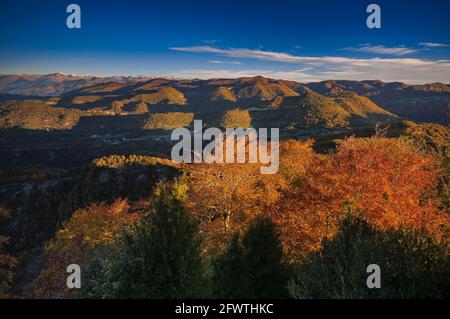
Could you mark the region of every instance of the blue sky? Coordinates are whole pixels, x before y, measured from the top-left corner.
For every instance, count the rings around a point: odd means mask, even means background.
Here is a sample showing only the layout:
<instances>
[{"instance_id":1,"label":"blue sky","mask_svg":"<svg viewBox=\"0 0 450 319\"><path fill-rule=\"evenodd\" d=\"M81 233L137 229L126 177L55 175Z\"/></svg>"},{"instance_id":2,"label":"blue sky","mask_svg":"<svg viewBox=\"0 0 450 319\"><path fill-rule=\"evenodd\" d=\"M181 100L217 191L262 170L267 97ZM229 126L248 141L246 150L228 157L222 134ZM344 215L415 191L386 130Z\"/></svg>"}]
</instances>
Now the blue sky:
<instances>
[{"instance_id":1,"label":"blue sky","mask_svg":"<svg viewBox=\"0 0 450 319\"><path fill-rule=\"evenodd\" d=\"M193 78L230 77L260 75L306 82L328 79L376 79L417 83L438 81L450 83L450 1L442 0L410 1L402 0L342 1L263 1L230 0L226 1L139 1L47 0L34 1L10 0L0 2L0 73L43 73L60 72L84 75L139 75ZM366 8L371 2L381 5L382 29L368 29L366 25ZM81 6L81 29L68 29L65 22L67 17L66 8L71 2Z\"/></svg>"}]
</instances>

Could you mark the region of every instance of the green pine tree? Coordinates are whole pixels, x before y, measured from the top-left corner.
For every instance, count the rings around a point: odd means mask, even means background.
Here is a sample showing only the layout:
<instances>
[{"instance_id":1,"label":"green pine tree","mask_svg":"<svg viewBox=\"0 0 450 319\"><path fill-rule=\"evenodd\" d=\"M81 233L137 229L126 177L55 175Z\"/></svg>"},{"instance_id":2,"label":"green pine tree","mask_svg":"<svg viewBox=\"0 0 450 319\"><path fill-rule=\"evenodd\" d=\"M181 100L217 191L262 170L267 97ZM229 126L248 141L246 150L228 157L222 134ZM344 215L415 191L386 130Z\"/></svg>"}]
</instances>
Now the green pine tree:
<instances>
[{"instance_id":1,"label":"green pine tree","mask_svg":"<svg viewBox=\"0 0 450 319\"><path fill-rule=\"evenodd\" d=\"M226 251L215 260L214 265L214 275L213 280L215 295L219 297L230 298L279 298L286 297L286 290L288 274L287 269L282 262L282 251L279 239L273 223L269 218L263 217L259 217L254 221L240 241L238 234L233 237Z\"/></svg>"},{"instance_id":2,"label":"green pine tree","mask_svg":"<svg viewBox=\"0 0 450 319\"><path fill-rule=\"evenodd\" d=\"M292 297L297 298L442 298L448 296L450 262L447 244L439 243L418 230L408 229L381 231L370 225L360 217L349 213L342 222L339 233L333 238L324 241L320 250L311 254L304 260L299 262L299 266L293 279L289 284L289 290ZM381 289L369 289L366 282L369 275L366 271L369 264L378 264L381 269Z\"/></svg>"},{"instance_id":3,"label":"green pine tree","mask_svg":"<svg viewBox=\"0 0 450 319\"><path fill-rule=\"evenodd\" d=\"M183 205L182 201L186 191L186 185L181 182L176 182L170 187L158 187L156 192L155 211L151 218L139 224L133 232L124 236L123 246L106 253L106 257L100 256L93 260L88 268L89 277L87 289L83 292L84 296L106 298L156 298L160 299L173 298L195 298L206 297L209 292L205 265L200 254L200 242L196 223L191 215Z\"/></svg>"}]
</instances>

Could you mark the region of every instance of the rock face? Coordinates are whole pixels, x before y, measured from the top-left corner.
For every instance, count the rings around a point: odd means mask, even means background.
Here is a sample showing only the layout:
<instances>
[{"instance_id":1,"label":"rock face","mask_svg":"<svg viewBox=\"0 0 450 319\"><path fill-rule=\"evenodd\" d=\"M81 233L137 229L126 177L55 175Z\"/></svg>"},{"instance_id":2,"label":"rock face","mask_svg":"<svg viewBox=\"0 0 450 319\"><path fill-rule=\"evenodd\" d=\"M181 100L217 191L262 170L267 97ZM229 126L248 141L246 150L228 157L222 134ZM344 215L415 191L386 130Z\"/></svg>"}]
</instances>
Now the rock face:
<instances>
[{"instance_id":1,"label":"rock face","mask_svg":"<svg viewBox=\"0 0 450 319\"><path fill-rule=\"evenodd\" d=\"M104 159L102 158L89 166L55 178L32 182L31 181L0 185L0 201L12 211L11 218L7 224L0 226L0 232L11 238L10 247L11 251L20 251L26 249L30 249L47 241L70 215L76 209L84 207L92 202L108 201L113 198L127 198L135 200L141 197L150 196L154 187L158 181L171 179L178 175L179 171L176 167L164 164L165 161L150 157L136 157L137 161L132 159L135 157L111 156Z\"/></svg>"},{"instance_id":2,"label":"rock face","mask_svg":"<svg viewBox=\"0 0 450 319\"><path fill-rule=\"evenodd\" d=\"M47 257L44 253L44 245L70 217L78 209L87 207L93 203L103 202L109 203L116 198L126 198L132 202L145 198L149 198L158 182L172 179L180 174L179 169L164 159L142 156L108 156L97 160L85 167L47 179L36 181L27 181L0 185L0 203L10 210L10 219L0 225L0 235L9 237L9 243L8 250L15 255L27 251L21 260L14 284L13 290L17 292L34 279L46 264Z\"/></svg>"}]
</instances>

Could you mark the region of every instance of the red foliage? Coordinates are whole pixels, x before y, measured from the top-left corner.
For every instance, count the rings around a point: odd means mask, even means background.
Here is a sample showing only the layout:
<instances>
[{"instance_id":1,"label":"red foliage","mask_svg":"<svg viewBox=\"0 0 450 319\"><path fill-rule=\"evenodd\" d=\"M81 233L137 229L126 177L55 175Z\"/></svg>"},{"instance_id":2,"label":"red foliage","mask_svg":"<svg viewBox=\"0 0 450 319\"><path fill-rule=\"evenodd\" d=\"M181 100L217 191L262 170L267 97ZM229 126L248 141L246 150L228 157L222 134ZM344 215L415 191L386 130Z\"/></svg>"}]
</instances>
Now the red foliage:
<instances>
[{"instance_id":1,"label":"red foliage","mask_svg":"<svg viewBox=\"0 0 450 319\"><path fill-rule=\"evenodd\" d=\"M407 144L398 139L373 138L367 139L349 138L340 146L334 155L316 155L298 185L289 189L274 209L276 212L274 216L282 235L285 248L291 257L296 258L318 248L322 239L334 235L339 220L345 212L346 207L362 214L365 219L380 228L390 228L409 227L422 228L435 235L440 240L450 225L448 215L437 210L439 202L433 191L437 185L439 172L435 160L431 157L414 152Z\"/></svg>"},{"instance_id":2,"label":"red foliage","mask_svg":"<svg viewBox=\"0 0 450 319\"><path fill-rule=\"evenodd\" d=\"M27 290L28 297L47 298L58 298L67 297L70 293L66 286L66 278L68 275L66 271L67 266L71 264L82 264L96 248L102 245L111 244L118 242L123 231L131 226L134 222L139 220L145 213L136 212L136 207L130 207L127 200L118 199L111 205L94 203L84 209L80 209L74 212L72 216L57 233L54 239L48 242L45 249L49 258L48 265L33 282Z\"/></svg>"}]
</instances>

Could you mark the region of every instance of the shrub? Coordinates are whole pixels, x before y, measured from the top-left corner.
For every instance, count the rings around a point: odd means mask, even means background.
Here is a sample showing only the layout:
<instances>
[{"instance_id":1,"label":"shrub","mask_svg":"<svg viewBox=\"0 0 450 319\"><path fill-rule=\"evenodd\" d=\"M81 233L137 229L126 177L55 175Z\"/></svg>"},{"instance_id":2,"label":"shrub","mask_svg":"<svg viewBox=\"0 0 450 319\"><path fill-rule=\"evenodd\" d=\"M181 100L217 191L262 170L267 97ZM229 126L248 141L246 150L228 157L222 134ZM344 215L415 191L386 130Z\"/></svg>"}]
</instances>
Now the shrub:
<instances>
[{"instance_id":1,"label":"shrub","mask_svg":"<svg viewBox=\"0 0 450 319\"><path fill-rule=\"evenodd\" d=\"M112 155L106 156L96 159L92 162L95 167L102 168L119 168L128 165L142 165L151 166L160 165L164 165L172 167L178 166L172 161L167 159L156 157L132 154L128 156L122 155Z\"/></svg>"}]
</instances>

